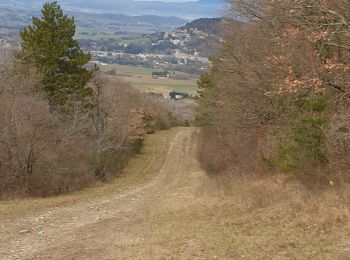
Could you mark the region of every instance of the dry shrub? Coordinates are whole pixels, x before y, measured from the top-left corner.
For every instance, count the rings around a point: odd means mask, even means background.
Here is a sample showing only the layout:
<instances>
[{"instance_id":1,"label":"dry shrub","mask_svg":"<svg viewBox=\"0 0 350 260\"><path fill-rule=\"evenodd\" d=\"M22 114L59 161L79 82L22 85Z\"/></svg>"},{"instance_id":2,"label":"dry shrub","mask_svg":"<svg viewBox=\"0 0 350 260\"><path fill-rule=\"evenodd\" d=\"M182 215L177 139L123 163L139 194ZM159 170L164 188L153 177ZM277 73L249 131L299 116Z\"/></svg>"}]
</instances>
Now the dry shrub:
<instances>
[{"instance_id":1,"label":"dry shrub","mask_svg":"<svg viewBox=\"0 0 350 260\"><path fill-rule=\"evenodd\" d=\"M213 60L213 68L199 81L200 93L198 122L202 125L198 154L203 166L217 181L223 191L237 193L234 197L241 197L257 207L262 207L280 202L300 204L303 200L312 201L318 209L326 208L341 201L340 208L350 205L347 188L350 181L349 162L349 124L348 109L350 89L349 81L350 71L349 2L341 0L331 1L292 0L284 1L261 0L257 1L249 1L229 0L234 17L241 16L245 20L243 24L232 23L232 27L221 46L219 58ZM328 201L322 205L322 200Z\"/></svg>"},{"instance_id":2,"label":"dry shrub","mask_svg":"<svg viewBox=\"0 0 350 260\"><path fill-rule=\"evenodd\" d=\"M34 70L17 66L13 66L1 74L0 100L1 122L0 133L1 147L0 151L1 195L14 192L19 194L46 195L68 191L71 189L67 183L71 183L74 178L74 187L87 180L82 179L81 175L88 176L87 166L79 159L88 157L85 151L92 151L93 144L86 141L82 135L83 124L77 120L73 122L62 120L50 108L48 103L37 90L40 88L40 76ZM72 160L76 166L70 172L67 167ZM58 161L63 163L57 166Z\"/></svg>"},{"instance_id":3,"label":"dry shrub","mask_svg":"<svg viewBox=\"0 0 350 260\"><path fill-rule=\"evenodd\" d=\"M344 109L341 113L336 114L331 118L329 126L325 130L327 138L327 152L329 157L328 172L329 177L332 181L337 182L337 185L346 183L350 183L350 175L349 171L350 163L350 119L348 109Z\"/></svg>"},{"instance_id":4,"label":"dry shrub","mask_svg":"<svg viewBox=\"0 0 350 260\"><path fill-rule=\"evenodd\" d=\"M234 167L240 169L240 175L249 175L256 170L257 154L250 152L256 148L256 139L252 138L253 135L249 135L248 133L242 134L238 133L233 136L229 132L225 133L215 129L205 128L199 133L199 144L198 155L199 159L202 163L202 166L206 169L209 174L217 175L221 175L228 171Z\"/></svg>"},{"instance_id":5,"label":"dry shrub","mask_svg":"<svg viewBox=\"0 0 350 260\"><path fill-rule=\"evenodd\" d=\"M167 110L155 101L145 101L140 93L121 81L110 81L109 79L97 76L90 85L95 89L94 106L88 110L79 103L75 104L73 114L63 114L52 109L48 101L41 91L40 76L34 69L11 63L11 57L5 57L0 75L0 198L31 196L47 196L61 194L82 189L102 181L108 181L119 175L129 159L141 150L143 137L146 131L146 125L144 121L144 113L156 111L155 119L161 116L167 115Z\"/></svg>"},{"instance_id":6,"label":"dry shrub","mask_svg":"<svg viewBox=\"0 0 350 260\"><path fill-rule=\"evenodd\" d=\"M127 95L120 97L120 102L126 101L132 104L137 110L137 114L139 114L143 120L144 125L148 130L151 133L157 130L164 130L176 125L175 123L187 121L191 122L195 117L195 109L196 105L192 102L177 102L173 100L166 99L161 95L154 93L146 93L139 91L117 77L113 76L100 76L109 82L109 89L114 89L113 84L124 86L119 90L121 95Z\"/></svg>"}]
</instances>

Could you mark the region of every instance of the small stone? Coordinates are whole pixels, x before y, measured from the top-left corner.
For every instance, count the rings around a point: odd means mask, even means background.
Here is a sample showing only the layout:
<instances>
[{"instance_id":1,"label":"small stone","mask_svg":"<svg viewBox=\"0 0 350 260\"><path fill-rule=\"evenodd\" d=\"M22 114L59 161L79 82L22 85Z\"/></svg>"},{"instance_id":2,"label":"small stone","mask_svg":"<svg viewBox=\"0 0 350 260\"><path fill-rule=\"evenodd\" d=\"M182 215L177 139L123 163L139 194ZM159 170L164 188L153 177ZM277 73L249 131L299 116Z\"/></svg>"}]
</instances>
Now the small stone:
<instances>
[{"instance_id":1,"label":"small stone","mask_svg":"<svg viewBox=\"0 0 350 260\"><path fill-rule=\"evenodd\" d=\"M18 233L23 234L29 234L32 232L29 230L22 230Z\"/></svg>"}]
</instances>

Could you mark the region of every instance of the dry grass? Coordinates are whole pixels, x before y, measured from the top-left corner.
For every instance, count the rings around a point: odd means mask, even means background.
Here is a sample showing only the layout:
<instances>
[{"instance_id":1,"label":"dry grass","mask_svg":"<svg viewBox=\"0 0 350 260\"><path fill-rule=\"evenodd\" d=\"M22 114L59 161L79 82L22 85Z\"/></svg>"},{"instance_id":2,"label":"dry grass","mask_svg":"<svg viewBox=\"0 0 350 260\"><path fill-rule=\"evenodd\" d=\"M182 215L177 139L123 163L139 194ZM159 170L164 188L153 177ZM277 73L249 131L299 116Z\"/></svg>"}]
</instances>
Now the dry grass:
<instances>
[{"instance_id":1,"label":"dry grass","mask_svg":"<svg viewBox=\"0 0 350 260\"><path fill-rule=\"evenodd\" d=\"M170 91L176 91L188 93L193 95L197 95L197 78L190 78L186 80L165 79L163 78L155 79L150 75L136 74L138 75L126 76L121 76L122 79L142 91L149 92L156 92L161 93L165 96L168 96Z\"/></svg>"},{"instance_id":2,"label":"dry grass","mask_svg":"<svg viewBox=\"0 0 350 260\"><path fill-rule=\"evenodd\" d=\"M115 254L121 255L128 259L141 259L137 256L143 255L142 259L170 259L333 259L350 259L350 211L345 202L339 198L344 197L348 189L335 189L330 187L322 193L311 192L293 177L283 174L256 179L238 179L229 175L213 178L205 177L197 162L193 159L187 162L185 166L188 171L185 178L178 185L177 189L170 190L157 202L143 225L124 236L122 240L116 242L112 247Z\"/></svg>"},{"instance_id":3,"label":"dry grass","mask_svg":"<svg viewBox=\"0 0 350 260\"><path fill-rule=\"evenodd\" d=\"M338 198L333 191L326 192L320 197L310 196L304 198L304 189L292 180L287 181L281 176L274 179L269 179L231 186L231 191L226 190L226 194L222 195L222 185L213 180L205 179L205 183L200 187L200 194L178 200L169 198L155 210L137 241L131 241L134 246L140 245L148 259L156 252L161 252L165 259L188 259L189 256L193 259L350 259L350 226L349 222L350 210L340 203ZM128 247L128 242L124 241L123 247Z\"/></svg>"},{"instance_id":4,"label":"dry grass","mask_svg":"<svg viewBox=\"0 0 350 260\"><path fill-rule=\"evenodd\" d=\"M177 144L166 164L167 177L160 187L153 187L140 197L134 197L135 201L141 200L138 208L132 209L130 198L126 198L126 205L122 204L125 216L117 210L117 214L96 223L75 230L61 241L57 241L42 255L41 260L56 254L58 259L66 259L62 255L80 259L257 259L349 259L350 237L349 211L344 200L346 193L339 188L330 188L317 195L309 191L292 177L285 175L277 175L259 179L239 180L228 176L212 179L205 175L196 159L196 149L194 140L187 133L185 138ZM113 184L62 197L45 200L29 200L21 202L15 207L13 202L9 202L13 207L0 206L0 213L20 214L25 210L31 211L48 206L71 203L81 200L88 200L97 196L110 194L144 182L148 182L164 164L168 144L181 129L175 129L150 136L146 139L145 151L127 168L127 174ZM145 196L150 196L145 204L141 201Z\"/></svg>"}]
</instances>

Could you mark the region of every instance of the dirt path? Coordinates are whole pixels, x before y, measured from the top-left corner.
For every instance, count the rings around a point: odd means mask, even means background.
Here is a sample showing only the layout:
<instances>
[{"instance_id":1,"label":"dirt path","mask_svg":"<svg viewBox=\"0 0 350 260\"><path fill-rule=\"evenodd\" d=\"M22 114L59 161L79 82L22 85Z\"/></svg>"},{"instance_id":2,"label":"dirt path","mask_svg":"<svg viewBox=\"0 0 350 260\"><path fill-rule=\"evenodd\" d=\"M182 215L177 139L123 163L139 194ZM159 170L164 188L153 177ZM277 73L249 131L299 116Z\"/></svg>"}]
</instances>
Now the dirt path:
<instances>
[{"instance_id":1,"label":"dirt path","mask_svg":"<svg viewBox=\"0 0 350 260\"><path fill-rule=\"evenodd\" d=\"M0 203L0 259L75 259L90 259L94 260L115 259L269 259L350 259L350 226L345 215L338 214L337 210L327 211L316 210L311 207L313 201L285 200L259 207L247 202L248 198L239 199L235 196L220 195L222 188L215 188L215 182L203 173L196 159L196 128L177 128L170 131L164 131L147 137L143 153L129 164L124 176L114 183L75 194L44 200L23 200L5 203ZM287 184L285 188L291 187Z\"/></svg>"},{"instance_id":2,"label":"dirt path","mask_svg":"<svg viewBox=\"0 0 350 260\"><path fill-rule=\"evenodd\" d=\"M195 178L200 178L202 173L198 171L197 165L193 161L195 149L192 136L196 130L189 128L180 130L171 142L163 165L158 175L149 183L138 186L134 186L123 192L111 193L91 200L78 202L67 206L52 208L39 214L31 214L18 219L12 219L0 225L1 236L0 259L117 259L132 256L128 249L122 249L123 245L130 245L138 239L137 230L144 226L152 211L160 204L165 194L171 194L174 199L187 199L180 196L184 189L193 189L196 182ZM150 158L147 164L142 167L151 167L154 158ZM132 252L138 251L130 247Z\"/></svg>"}]
</instances>

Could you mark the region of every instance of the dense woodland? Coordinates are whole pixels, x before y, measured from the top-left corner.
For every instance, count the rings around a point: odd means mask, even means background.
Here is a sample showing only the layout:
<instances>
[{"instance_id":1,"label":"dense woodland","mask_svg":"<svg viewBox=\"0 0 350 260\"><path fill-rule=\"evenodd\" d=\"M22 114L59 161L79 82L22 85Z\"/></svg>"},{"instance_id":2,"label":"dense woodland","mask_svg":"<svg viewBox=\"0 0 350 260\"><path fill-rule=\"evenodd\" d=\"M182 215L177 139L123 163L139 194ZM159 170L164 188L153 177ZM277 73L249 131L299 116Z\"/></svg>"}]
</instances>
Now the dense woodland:
<instances>
[{"instance_id":1,"label":"dense woodland","mask_svg":"<svg viewBox=\"0 0 350 260\"><path fill-rule=\"evenodd\" d=\"M350 73L350 2L343 0L324 1L302 0L292 0L280 1L260 0L248 1L230 0L231 9L229 16L238 17L246 23L228 25L231 32L220 46L221 50L219 57L213 59L213 68L199 80L200 92L200 114L196 122L202 127L201 141L199 156L204 166L211 175L225 176L232 180L231 184L244 180L260 181L270 176L284 176L288 179L293 179L305 186L307 190L318 192L323 189L335 189L343 199L350 199L347 190L350 179L350 120L349 115Z\"/></svg>"}]
</instances>

